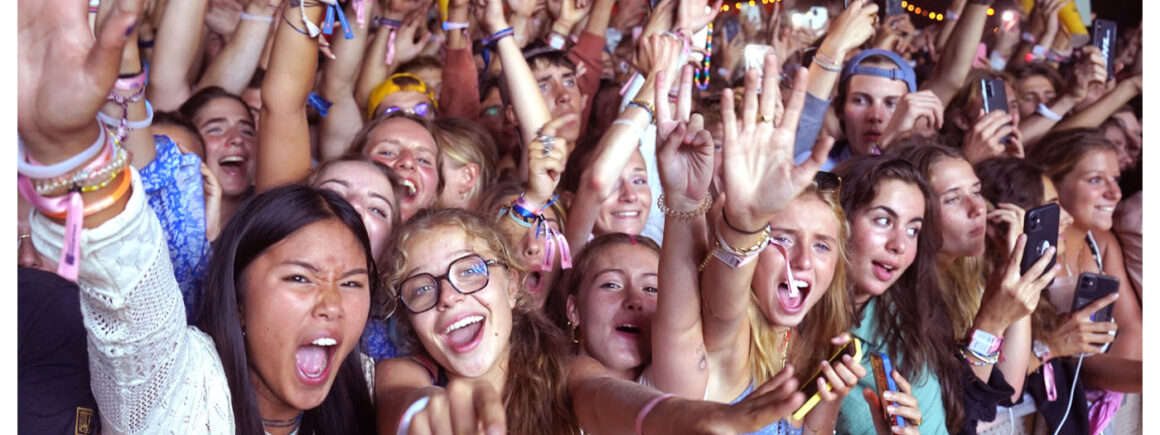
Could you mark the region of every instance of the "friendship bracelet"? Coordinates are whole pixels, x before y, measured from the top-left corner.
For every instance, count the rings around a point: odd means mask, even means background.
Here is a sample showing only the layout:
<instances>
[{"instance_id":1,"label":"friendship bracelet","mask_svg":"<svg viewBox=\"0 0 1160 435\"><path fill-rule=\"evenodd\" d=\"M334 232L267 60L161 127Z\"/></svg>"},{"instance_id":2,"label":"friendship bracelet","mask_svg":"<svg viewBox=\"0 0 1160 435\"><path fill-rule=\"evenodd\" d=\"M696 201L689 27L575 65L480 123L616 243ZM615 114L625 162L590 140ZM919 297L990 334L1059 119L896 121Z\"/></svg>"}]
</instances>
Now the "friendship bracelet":
<instances>
[{"instance_id":1,"label":"friendship bracelet","mask_svg":"<svg viewBox=\"0 0 1160 435\"><path fill-rule=\"evenodd\" d=\"M445 32L455 30L466 29L469 27L469 23L465 22L442 21L442 28Z\"/></svg>"},{"instance_id":2,"label":"friendship bracelet","mask_svg":"<svg viewBox=\"0 0 1160 435\"><path fill-rule=\"evenodd\" d=\"M1053 112L1049 107L1042 103L1038 103L1036 110L1036 114L1037 113L1053 121L1059 122L1064 118L1062 116Z\"/></svg>"},{"instance_id":3,"label":"friendship bracelet","mask_svg":"<svg viewBox=\"0 0 1160 435\"><path fill-rule=\"evenodd\" d=\"M626 104L626 108L634 106L639 107L643 109L648 113L649 117L649 125L654 124L655 122L655 110L652 104L646 101L638 99L635 99Z\"/></svg>"},{"instance_id":4,"label":"friendship bracelet","mask_svg":"<svg viewBox=\"0 0 1160 435\"><path fill-rule=\"evenodd\" d=\"M759 230L753 231L746 231L734 226L729 222L727 218L726 213L722 213L722 219L728 228L736 232L746 235L754 235L759 234L768 229L770 227L767 225Z\"/></svg>"},{"instance_id":5,"label":"friendship bracelet","mask_svg":"<svg viewBox=\"0 0 1160 435\"><path fill-rule=\"evenodd\" d=\"M150 39L152 40L138 40L137 44L139 49L146 49L151 48L154 46L155 40Z\"/></svg>"},{"instance_id":6,"label":"friendship bracelet","mask_svg":"<svg viewBox=\"0 0 1160 435\"><path fill-rule=\"evenodd\" d=\"M36 179L44 179L56 177L69 173L97 155L102 149L108 139L106 129L102 126L97 140L87 149L62 162L53 165L45 166L38 163L30 157L26 157L23 142L18 140L17 158L18 172L28 177Z\"/></svg>"},{"instance_id":7,"label":"friendship bracelet","mask_svg":"<svg viewBox=\"0 0 1160 435\"><path fill-rule=\"evenodd\" d=\"M110 207L126 193L131 185L131 174L128 168L125 168L120 175L122 175L120 182L112 193L99 199L95 202L86 205L83 209L83 216L87 217L100 212ZM37 207L46 216L59 219L67 217L68 213L67 208L45 210Z\"/></svg>"},{"instance_id":8,"label":"friendship bracelet","mask_svg":"<svg viewBox=\"0 0 1160 435\"><path fill-rule=\"evenodd\" d=\"M256 15L245 13L247 12L240 12L240 19L244 20L264 22L269 23L273 23L274 19L273 16Z\"/></svg>"},{"instance_id":9,"label":"friendship bracelet","mask_svg":"<svg viewBox=\"0 0 1160 435\"><path fill-rule=\"evenodd\" d=\"M503 29L488 37L484 38L483 45L489 47L494 46L496 42L505 37L514 35L514 28L509 27L504 29Z\"/></svg>"},{"instance_id":10,"label":"friendship bracelet","mask_svg":"<svg viewBox=\"0 0 1160 435\"><path fill-rule=\"evenodd\" d=\"M635 421L635 433L638 435L643 435L643 426L645 418L652 409L661 402L667 399L675 396L675 394L670 393L666 393L651 400L640 410Z\"/></svg>"},{"instance_id":11,"label":"friendship bracelet","mask_svg":"<svg viewBox=\"0 0 1160 435\"><path fill-rule=\"evenodd\" d=\"M834 72L841 72L841 64L819 50L815 52L814 61L818 66L827 71Z\"/></svg>"},{"instance_id":12,"label":"friendship bracelet","mask_svg":"<svg viewBox=\"0 0 1160 435\"><path fill-rule=\"evenodd\" d=\"M287 25L295 31L303 35L310 36L308 32L300 29L295 26L284 14L282 18L286 25Z\"/></svg>"},{"instance_id":13,"label":"friendship bracelet","mask_svg":"<svg viewBox=\"0 0 1160 435\"><path fill-rule=\"evenodd\" d=\"M713 203L713 198L708 195L699 207L690 211L680 211L672 209L666 205L665 196L662 192L658 197L657 204L658 208L665 216L669 216L678 220L687 221L692 220L705 214L711 207Z\"/></svg>"},{"instance_id":14,"label":"friendship bracelet","mask_svg":"<svg viewBox=\"0 0 1160 435\"><path fill-rule=\"evenodd\" d=\"M401 418L398 428L397 435L408 435L411 423L414 417L425 408L430 400L430 396L424 396L409 405Z\"/></svg>"},{"instance_id":15,"label":"friendship bracelet","mask_svg":"<svg viewBox=\"0 0 1160 435\"><path fill-rule=\"evenodd\" d=\"M344 10L338 4L336 0L321 0L328 4L326 14L322 27L322 34L329 35L333 35L334 28L334 24L336 16L342 28L345 39L349 40L354 38L353 29L347 20Z\"/></svg>"},{"instance_id":16,"label":"friendship bracelet","mask_svg":"<svg viewBox=\"0 0 1160 435\"><path fill-rule=\"evenodd\" d=\"M136 130L146 128L151 126L154 116L154 109L149 101L145 99L146 110L147 114L145 119L138 121L127 121L127 113L123 114L121 120L116 119L102 112L97 112L97 118L107 126L111 128L118 127L117 136L122 138L130 132ZM124 131L120 130L124 127Z\"/></svg>"}]
</instances>

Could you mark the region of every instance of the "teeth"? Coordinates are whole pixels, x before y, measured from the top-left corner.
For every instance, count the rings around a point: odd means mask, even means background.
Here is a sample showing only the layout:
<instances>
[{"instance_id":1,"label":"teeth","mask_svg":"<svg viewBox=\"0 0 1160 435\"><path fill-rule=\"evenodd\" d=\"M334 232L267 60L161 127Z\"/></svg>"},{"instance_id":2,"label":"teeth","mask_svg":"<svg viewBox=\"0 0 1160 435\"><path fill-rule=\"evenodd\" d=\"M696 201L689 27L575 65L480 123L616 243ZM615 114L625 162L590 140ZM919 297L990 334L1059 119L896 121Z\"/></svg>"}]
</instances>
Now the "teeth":
<instances>
[{"instance_id":1,"label":"teeth","mask_svg":"<svg viewBox=\"0 0 1160 435\"><path fill-rule=\"evenodd\" d=\"M446 328L444 334L449 334L454 331L461 328L465 327L471 324L479 322L483 320L483 317L478 315L473 315L465 318L453 324Z\"/></svg>"},{"instance_id":2,"label":"teeth","mask_svg":"<svg viewBox=\"0 0 1160 435\"><path fill-rule=\"evenodd\" d=\"M789 286L789 295L792 297L798 297L800 294L800 289L803 289L809 286L805 281L797 280L793 280L793 285Z\"/></svg>"},{"instance_id":3,"label":"teeth","mask_svg":"<svg viewBox=\"0 0 1160 435\"><path fill-rule=\"evenodd\" d=\"M1107 212L1114 212L1114 207L1106 206L1098 206L1097 209Z\"/></svg>"},{"instance_id":4,"label":"teeth","mask_svg":"<svg viewBox=\"0 0 1160 435\"><path fill-rule=\"evenodd\" d=\"M229 156L231 157L226 157L220 160L219 162L220 164L233 163L244 163L245 159L243 157L239 156Z\"/></svg>"},{"instance_id":5,"label":"teeth","mask_svg":"<svg viewBox=\"0 0 1160 435\"><path fill-rule=\"evenodd\" d=\"M614 211L613 216L620 217L637 217L641 214L640 213L639 211L627 211L625 212L615 212Z\"/></svg>"},{"instance_id":6,"label":"teeth","mask_svg":"<svg viewBox=\"0 0 1160 435\"><path fill-rule=\"evenodd\" d=\"M401 180L402 185L406 187L408 190L408 194L411 195L415 195L417 189L413 182L410 181L410 180L405 179Z\"/></svg>"},{"instance_id":7,"label":"teeth","mask_svg":"<svg viewBox=\"0 0 1160 435\"><path fill-rule=\"evenodd\" d=\"M333 346L337 345L337 340L330 338L321 338L314 340L311 344L318 346Z\"/></svg>"}]
</instances>

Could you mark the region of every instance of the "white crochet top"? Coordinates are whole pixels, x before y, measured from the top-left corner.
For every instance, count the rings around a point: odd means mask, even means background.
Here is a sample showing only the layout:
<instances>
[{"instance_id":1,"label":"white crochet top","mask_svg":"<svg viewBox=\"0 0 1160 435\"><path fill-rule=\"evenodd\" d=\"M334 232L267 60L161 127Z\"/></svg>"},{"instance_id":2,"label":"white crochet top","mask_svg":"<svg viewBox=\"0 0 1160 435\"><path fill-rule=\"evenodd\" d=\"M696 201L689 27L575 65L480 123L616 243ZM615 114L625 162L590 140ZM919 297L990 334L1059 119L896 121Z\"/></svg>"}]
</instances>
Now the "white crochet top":
<instances>
[{"instance_id":1,"label":"white crochet top","mask_svg":"<svg viewBox=\"0 0 1160 435\"><path fill-rule=\"evenodd\" d=\"M99 407L102 425L105 433L198 433L231 434L235 432L230 392L220 359L209 336L193 326L187 326L182 296L172 270L165 239L157 217L149 207L136 169L132 173L132 192L126 208L122 213L98 227L81 232L81 259L78 284L81 290L80 304L88 334L88 353L93 393ZM30 221L35 247L50 259L59 259L65 228L34 212Z\"/></svg>"}]
</instances>

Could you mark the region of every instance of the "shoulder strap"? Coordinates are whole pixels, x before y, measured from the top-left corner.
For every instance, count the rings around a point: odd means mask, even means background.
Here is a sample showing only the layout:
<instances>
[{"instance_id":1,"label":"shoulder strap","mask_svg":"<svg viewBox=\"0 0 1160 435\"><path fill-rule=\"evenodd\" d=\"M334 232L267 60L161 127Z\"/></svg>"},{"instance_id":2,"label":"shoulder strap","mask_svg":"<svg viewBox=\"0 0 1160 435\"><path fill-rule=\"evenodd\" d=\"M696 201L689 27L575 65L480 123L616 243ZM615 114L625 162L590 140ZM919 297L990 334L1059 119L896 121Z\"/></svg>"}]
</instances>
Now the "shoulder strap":
<instances>
[{"instance_id":1,"label":"shoulder strap","mask_svg":"<svg viewBox=\"0 0 1160 435\"><path fill-rule=\"evenodd\" d=\"M1104 274L1104 269L1102 260L1102 256L1098 244L1094 236L1090 230L1085 234L1085 241L1095 260L1097 264L1100 274Z\"/></svg>"}]
</instances>

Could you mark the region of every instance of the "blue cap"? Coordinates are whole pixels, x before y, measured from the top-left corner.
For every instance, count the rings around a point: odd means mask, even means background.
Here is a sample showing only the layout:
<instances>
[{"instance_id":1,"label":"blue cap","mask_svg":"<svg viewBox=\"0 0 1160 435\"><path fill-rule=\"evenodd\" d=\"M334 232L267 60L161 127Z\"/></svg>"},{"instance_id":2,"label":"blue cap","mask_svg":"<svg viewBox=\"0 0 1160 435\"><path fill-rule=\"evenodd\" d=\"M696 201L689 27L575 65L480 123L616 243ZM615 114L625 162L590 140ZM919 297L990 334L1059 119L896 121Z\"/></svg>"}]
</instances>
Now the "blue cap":
<instances>
[{"instance_id":1,"label":"blue cap","mask_svg":"<svg viewBox=\"0 0 1160 435\"><path fill-rule=\"evenodd\" d=\"M914 69L908 63L897 54L891 51L880 49L869 49L860 52L845 63L841 73L840 83L845 83L852 75L872 75L905 82L908 86L910 92L917 92L917 87ZM898 69L886 69L860 65L865 59L875 55L886 57L896 65Z\"/></svg>"}]
</instances>

